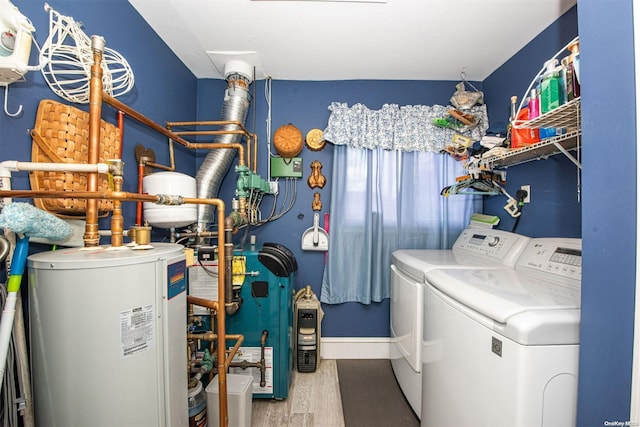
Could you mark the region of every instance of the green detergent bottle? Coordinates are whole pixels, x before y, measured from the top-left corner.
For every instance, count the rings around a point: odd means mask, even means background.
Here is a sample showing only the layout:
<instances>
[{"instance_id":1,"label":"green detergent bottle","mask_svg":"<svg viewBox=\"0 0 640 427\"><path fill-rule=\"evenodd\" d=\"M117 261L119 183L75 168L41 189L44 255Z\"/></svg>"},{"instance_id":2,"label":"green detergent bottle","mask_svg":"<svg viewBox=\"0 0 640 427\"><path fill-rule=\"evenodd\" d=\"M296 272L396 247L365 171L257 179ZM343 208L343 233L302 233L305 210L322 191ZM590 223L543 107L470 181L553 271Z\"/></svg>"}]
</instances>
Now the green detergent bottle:
<instances>
[{"instance_id":1,"label":"green detergent bottle","mask_svg":"<svg viewBox=\"0 0 640 427\"><path fill-rule=\"evenodd\" d=\"M544 114L560 106L560 97L559 74L557 69L558 65L558 61L554 58L545 62L546 72L542 75L540 99L541 114Z\"/></svg>"}]
</instances>

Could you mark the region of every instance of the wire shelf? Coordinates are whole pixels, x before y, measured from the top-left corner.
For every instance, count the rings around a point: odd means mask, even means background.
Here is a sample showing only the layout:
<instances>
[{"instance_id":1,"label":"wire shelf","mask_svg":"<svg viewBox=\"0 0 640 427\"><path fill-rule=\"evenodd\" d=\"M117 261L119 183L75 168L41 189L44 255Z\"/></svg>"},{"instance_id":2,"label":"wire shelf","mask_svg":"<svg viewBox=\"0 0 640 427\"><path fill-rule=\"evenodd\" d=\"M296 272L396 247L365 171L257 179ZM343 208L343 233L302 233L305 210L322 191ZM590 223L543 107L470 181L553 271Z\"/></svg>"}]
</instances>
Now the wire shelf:
<instances>
[{"instance_id":1,"label":"wire shelf","mask_svg":"<svg viewBox=\"0 0 640 427\"><path fill-rule=\"evenodd\" d=\"M580 108L581 102L579 97L569 102L534 119L525 121L519 120L514 121L513 126L515 128L538 128L542 127L559 128L565 128L569 132L580 128L581 124L580 113Z\"/></svg>"},{"instance_id":2,"label":"wire shelf","mask_svg":"<svg viewBox=\"0 0 640 427\"><path fill-rule=\"evenodd\" d=\"M505 153L488 156L481 160L481 166L486 169L503 168L524 163L533 160L545 159L556 154L563 153L580 168L580 163L568 152L580 150L581 121L580 112L580 97L565 104L532 120L524 121L517 121L513 123L513 128L562 128L566 130L562 135L543 140L537 143L516 149L512 149Z\"/></svg>"}]
</instances>

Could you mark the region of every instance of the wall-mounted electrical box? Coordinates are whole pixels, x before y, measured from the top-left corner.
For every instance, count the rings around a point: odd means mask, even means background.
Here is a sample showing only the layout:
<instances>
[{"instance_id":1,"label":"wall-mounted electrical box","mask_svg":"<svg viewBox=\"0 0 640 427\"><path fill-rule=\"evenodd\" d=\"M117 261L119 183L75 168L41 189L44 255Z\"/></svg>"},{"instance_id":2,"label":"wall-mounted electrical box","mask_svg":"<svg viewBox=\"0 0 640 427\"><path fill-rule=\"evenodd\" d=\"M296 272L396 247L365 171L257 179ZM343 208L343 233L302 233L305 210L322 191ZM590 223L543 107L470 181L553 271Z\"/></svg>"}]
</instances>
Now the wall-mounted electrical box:
<instances>
[{"instance_id":1,"label":"wall-mounted electrical box","mask_svg":"<svg viewBox=\"0 0 640 427\"><path fill-rule=\"evenodd\" d=\"M271 178L278 178L282 177L289 178L302 178L302 158L296 157L292 158L276 157L270 157L271 173Z\"/></svg>"}]
</instances>

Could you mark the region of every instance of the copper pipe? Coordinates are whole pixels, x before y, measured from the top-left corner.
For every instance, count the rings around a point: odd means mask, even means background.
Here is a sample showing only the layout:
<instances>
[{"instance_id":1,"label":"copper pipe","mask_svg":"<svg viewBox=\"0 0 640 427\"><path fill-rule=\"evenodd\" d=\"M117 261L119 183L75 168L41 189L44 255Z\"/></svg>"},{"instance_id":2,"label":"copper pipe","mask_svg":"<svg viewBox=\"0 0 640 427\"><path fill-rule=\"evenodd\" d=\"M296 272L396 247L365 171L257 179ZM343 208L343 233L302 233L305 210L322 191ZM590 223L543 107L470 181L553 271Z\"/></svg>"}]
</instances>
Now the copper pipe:
<instances>
[{"instance_id":1,"label":"copper pipe","mask_svg":"<svg viewBox=\"0 0 640 427\"><path fill-rule=\"evenodd\" d=\"M240 306L239 302L233 301L232 271L233 267L233 246L231 232L233 225L232 219L227 216L225 226L225 233L229 230L228 240L230 242L225 245L226 259L224 266L227 276L227 281L224 288L226 302L224 307L226 314L231 315L235 313L239 310ZM219 263L218 269L220 270L221 264Z\"/></svg>"},{"instance_id":2,"label":"copper pipe","mask_svg":"<svg viewBox=\"0 0 640 427\"><path fill-rule=\"evenodd\" d=\"M121 111L145 125L170 138L184 146L188 147L190 143L182 138L154 122L132 108L107 94L106 92L102 92L102 100L116 109Z\"/></svg>"},{"instance_id":3,"label":"copper pipe","mask_svg":"<svg viewBox=\"0 0 640 427\"><path fill-rule=\"evenodd\" d=\"M246 164L245 159L245 154L243 145L239 143L191 143L188 148L199 149L238 149L238 165L243 166Z\"/></svg>"},{"instance_id":4,"label":"copper pipe","mask_svg":"<svg viewBox=\"0 0 640 427\"><path fill-rule=\"evenodd\" d=\"M111 190L105 190L93 192L83 191L60 191L6 190L0 190L0 194L7 194L6 197L10 197L13 192L14 197L31 198L75 198L92 200L93 199L101 200L116 199L130 201L143 201L156 203L161 199L156 195L150 195L125 192L115 192ZM213 199L199 199L202 200L215 200Z\"/></svg>"},{"instance_id":5,"label":"copper pipe","mask_svg":"<svg viewBox=\"0 0 640 427\"><path fill-rule=\"evenodd\" d=\"M218 307L225 307L225 294L224 289L220 290L220 285L224 286L226 282L226 273L224 268L218 268L218 299L217 303L213 301L191 296L187 296L187 301L191 303L214 309L216 314L218 341L217 352L219 396L219 426L228 426L227 395L227 382L226 371L228 367L227 358L225 350L226 344L226 335L225 310L218 309ZM218 232L218 259L219 265L224 266L226 262L225 246L226 233ZM217 206L217 220L220 225L225 224L224 202L218 199L204 199L215 203L210 203ZM184 198L184 202L189 203L203 199ZM235 350L231 354L235 355ZM244 338L242 336L240 343Z\"/></svg>"},{"instance_id":6,"label":"copper pipe","mask_svg":"<svg viewBox=\"0 0 640 427\"><path fill-rule=\"evenodd\" d=\"M97 36L92 36L91 40L93 53L93 63L91 67L89 113L89 142L87 164L97 164L99 160L100 146L101 109L102 105L100 94L102 93L102 77L103 73L101 64L102 60L102 54L104 50L104 38ZM86 205L86 218L85 233L83 237L85 246L97 246L100 239L98 225L98 200L87 200ZM98 173L87 173L87 191L93 192L98 190Z\"/></svg>"},{"instance_id":7,"label":"copper pipe","mask_svg":"<svg viewBox=\"0 0 640 427\"><path fill-rule=\"evenodd\" d=\"M161 169L167 171L175 171L175 159L173 145L173 139L169 138L168 140L169 150L169 162L170 166L167 166L147 160L144 160L143 163L145 166L149 166L154 168Z\"/></svg>"},{"instance_id":8,"label":"copper pipe","mask_svg":"<svg viewBox=\"0 0 640 427\"><path fill-rule=\"evenodd\" d=\"M187 302L190 304L194 304L203 307L211 309L213 311L217 311L218 305L218 301L215 301L189 295L187 297Z\"/></svg>"},{"instance_id":9,"label":"copper pipe","mask_svg":"<svg viewBox=\"0 0 640 427\"><path fill-rule=\"evenodd\" d=\"M236 342L232 348L229 352L224 363L225 369L228 369L239 348L243 344L244 340L244 336L241 334L229 334L225 336L226 340L236 340ZM218 335L212 332L206 332L197 334L191 333L187 333L187 339L192 340L196 340L211 341L218 340L218 347L222 346L224 349L225 344L220 341ZM202 305L197 303L196 303L196 305Z\"/></svg>"},{"instance_id":10,"label":"copper pipe","mask_svg":"<svg viewBox=\"0 0 640 427\"><path fill-rule=\"evenodd\" d=\"M251 157L250 144L253 139L257 145L257 135L251 133L244 127L243 122L231 120L220 120L218 121L200 121L178 122L168 122L166 126L170 130L174 127L201 126L237 126L239 130L196 130L174 131L177 135L188 135L192 136L203 135L216 135L237 134L246 136L247 154L246 164L250 166L251 164ZM254 167L253 172L257 171L254 160ZM255 154L257 157L257 148Z\"/></svg>"},{"instance_id":11,"label":"copper pipe","mask_svg":"<svg viewBox=\"0 0 640 427\"><path fill-rule=\"evenodd\" d=\"M142 162L144 166L149 166L157 169L161 169L167 171L175 171L175 162L173 146L173 140L169 138L169 162L170 166L167 166L147 160L143 160Z\"/></svg>"},{"instance_id":12,"label":"copper pipe","mask_svg":"<svg viewBox=\"0 0 640 427\"><path fill-rule=\"evenodd\" d=\"M215 323L215 319L217 315L217 310L215 311L210 311L210 323L212 326L212 330ZM210 344L210 354L214 354L214 352L216 348L213 341L211 341ZM209 381L213 381L214 376L213 373L213 368L210 373L209 380ZM218 283L218 289L220 284L221 283ZM217 339L217 334L216 336L216 341ZM218 345L219 347L219 343L218 341Z\"/></svg>"},{"instance_id":13,"label":"copper pipe","mask_svg":"<svg viewBox=\"0 0 640 427\"><path fill-rule=\"evenodd\" d=\"M107 190L91 192L85 191L72 191L16 190L0 190L0 198L4 197L27 198L61 198L96 199L150 202L165 205L198 204L207 204L216 206L220 204L224 210L224 202L218 199L185 198L180 196L159 194L155 195L145 194L140 194L128 192ZM223 245L224 233L219 233L218 237L219 245ZM224 212L217 212L220 218L221 224L225 223ZM223 248L218 251L224 253Z\"/></svg>"},{"instance_id":14,"label":"copper pipe","mask_svg":"<svg viewBox=\"0 0 640 427\"><path fill-rule=\"evenodd\" d=\"M170 122L166 125L169 130L172 126L207 125L222 125L229 124L238 126L241 130L236 131L230 130L209 130L173 131L176 135L187 135L191 136L204 135L213 135L236 134L244 135L246 137L247 151L247 156L246 163L253 172L257 172L257 135L248 132L239 121L202 121L200 122ZM253 144L253 163L251 157L251 144Z\"/></svg>"},{"instance_id":15,"label":"copper pipe","mask_svg":"<svg viewBox=\"0 0 640 427\"><path fill-rule=\"evenodd\" d=\"M224 427L228 426L227 396L226 363L225 342L226 344L226 322L224 310L217 309L216 313L217 321L217 330L219 338L218 346L217 350L218 354L218 374L219 396L219 425ZM224 265L226 256L225 251L225 245L226 233L220 232L218 235L218 260L219 264ZM218 199L212 199L217 202L213 204L217 207L217 223L222 226L225 220L225 207L224 202ZM224 292L219 290L218 293L218 307L225 307L225 299ZM218 270L218 283L226 284L225 277L225 273L224 268Z\"/></svg>"},{"instance_id":16,"label":"copper pipe","mask_svg":"<svg viewBox=\"0 0 640 427\"><path fill-rule=\"evenodd\" d=\"M172 131L177 135L197 136L200 135L223 135L228 134L243 135L249 138L249 134L243 130L189 130L187 131Z\"/></svg>"},{"instance_id":17,"label":"copper pipe","mask_svg":"<svg viewBox=\"0 0 640 427\"><path fill-rule=\"evenodd\" d=\"M121 200L117 199L113 201L113 209L111 221L111 245L114 247L119 247L123 245L123 231L124 219L121 206L122 204ZM113 178L115 192L120 192L122 189L123 177L120 175L114 175Z\"/></svg>"},{"instance_id":18,"label":"copper pipe","mask_svg":"<svg viewBox=\"0 0 640 427\"><path fill-rule=\"evenodd\" d=\"M206 332L204 333L187 333L187 339L190 340L198 340L209 341L213 341L217 340L217 334L216 334L212 332Z\"/></svg>"},{"instance_id":19,"label":"copper pipe","mask_svg":"<svg viewBox=\"0 0 640 427\"><path fill-rule=\"evenodd\" d=\"M175 166L172 161L171 166L167 166L153 162L145 162L146 167L147 166L150 166L154 168L160 169L168 171L173 171L175 170Z\"/></svg>"},{"instance_id":20,"label":"copper pipe","mask_svg":"<svg viewBox=\"0 0 640 427\"><path fill-rule=\"evenodd\" d=\"M197 339L205 341L213 341L218 340L218 334L211 332L206 332L202 333L188 333L186 338L192 340ZM227 334L226 337L227 340L237 340L241 339L244 340L244 336L240 334ZM195 305L200 305L199 303Z\"/></svg>"},{"instance_id":21,"label":"copper pipe","mask_svg":"<svg viewBox=\"0 0 640 427\"><path fill-rule=\"evenodd\" d=\"M175 160L174 155L173 140L171 139L170 138L168 142L169 146L169 153L171 169L168 170L173 171L175 170Z\"/></svg>"},{"instance_id":22,"label":"copper pipe","mask_svg":"<svg viewBox=\"0 0 640 427\"><path fill-rule=\"evenodd\" d=\"M141 194L143 193L143 185L144 171L145 165L141 162L138 166L138 193ZM142 202L137 202L136 211L136 225L141 226L142 224L143 206Z\"/></svg>"},{"instance_id":23,"label":"copper pipe","mask_svg":"<svg viewBox=\"0 0 640 427\"><path fill-rule=\"evenodd\" d=\"M257 173L257 161L258 157L257 148L257 135L253 134L254 154L254 158L253 156L254 161L253 166L253 172L256 173Z\"/></svg>"},{"instance_id":24,"label":"copper pipe","mask_svg":"<svg viewBox=\"0 0 640 427\"><path fill-rule=\"evenodd\" d=\"M225 345L226 339L225 311L217 309L217 307L225 307L225 299L224 292L219 290L216 311L218 342L217 352L218 370L219 400L219 426L228 426L227 395L226 358ZM184 198L184 203L195 203L202 200L207 200L213 205L217 207L217 220L218 224L224 224L225 217L224 208L225 206L223 201L218 199L204 199ZM218 238L218 260L219 264L224 265L225 261L225 233L219 233ZM188 297L188 301L195 303L195 301L202 302L205 307L211 308L213 301L203 299L194 297ZM226 281L224 268L218 270L218 287Z\"/></svg>"},{"instance_id":25,"label":"copper pipe","mask_svg":"<svg viewBox=\"0 0 640 427\"><path fill-rule=\"evenodd\" d=\"M236 340L236 342L224 360L225 371L229 368L237 352L244 341L244 335L240 334L227 334L225 336L226 340ZM218 348L227 346L221 341L216 333L208 332L195 334L193 333L187 333L187 339L192 340L212 341L217 340L218 342ZM217 305L215 301L203 300L197 297L197 299L207 303L212 302ZM210 304L205 305L193 302L195 304L211 308ZM264 365L264 357L262 362ZM192 301L188 299L188 301Z\"/></svg>"},{"instance_id":26,"label":"copper pipe","mask_svg":"<svg viewBox=\"0 0 640 427\"><path fill-rule=\"evenodd\" d=\"M118 152L118 159L122 159L123 144L124 138L124 114L122 111L118 111L117 118L118 128L120 131L119 145Z\"/></svg>"},{"instance_id":27,"label":"copper pipe","mask_svg":"<svg viewBox=\"0 0 640 427\"><path fill-rule=\"evenodd\" d=\"M238 149L239 157L239 165L245 165L244 148L241 144L209 143L192 143L184 139L177 134L159 125L125 104L117 100L106 93L102 91L102 100L106 103L119 110L156 131L179 143L187 148L194 149L234 148ZM226 132L227 133L234 133L234 131Z\"/></svg>"},{"instance_id":28,"label":"copper pipe","mask_svg":"<svg viewBox=\"0 0 640 427\"><path fill-rule=\"evenodd\" d=\"M175 127L196 126L200 125L209 126L228 125L232 125L236 126L246 134L249 135L250 133L244 126L241 121L222 120L217 121L194 121L172 122L167 122L167 127L170 128Z\"/></svg>"},{"instance_id":29,"label":"copper pipe","mask_svg":"<svg viewBox=\"0 0 640 427\"><path fill-rule=\"evenodd\" d=\"M224 362L225 372L227 368L228 369L239 348L242 344L244 340L244 336L242 335L238 335L236 339L238 339L233 347L229 352ZM227 338L227 339L231 339L231 335L230 334ZM218 345L220 346L220 339Z\"/></svg>"}]
</instances>

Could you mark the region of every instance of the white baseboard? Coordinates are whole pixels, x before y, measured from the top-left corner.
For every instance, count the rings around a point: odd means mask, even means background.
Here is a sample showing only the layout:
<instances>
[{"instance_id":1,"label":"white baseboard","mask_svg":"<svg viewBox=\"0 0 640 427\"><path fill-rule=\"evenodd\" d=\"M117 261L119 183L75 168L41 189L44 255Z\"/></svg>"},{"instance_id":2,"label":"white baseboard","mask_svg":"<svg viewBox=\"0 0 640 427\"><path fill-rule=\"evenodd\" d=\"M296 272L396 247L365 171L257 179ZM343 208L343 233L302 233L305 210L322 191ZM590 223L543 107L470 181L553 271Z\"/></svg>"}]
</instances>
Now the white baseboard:
<instances>
[{"instance_id":1,"label":"white baseboard","mask_svg":"<svg viewBox=\"0 0 640 427\"><path fill-rule=\"evenodd\" d=\"M323 337L321 340L320 351L322 359L390 359L391 351L391 338L379 337L368 338L352 337Z\"/></svg>"}]
</instances>

